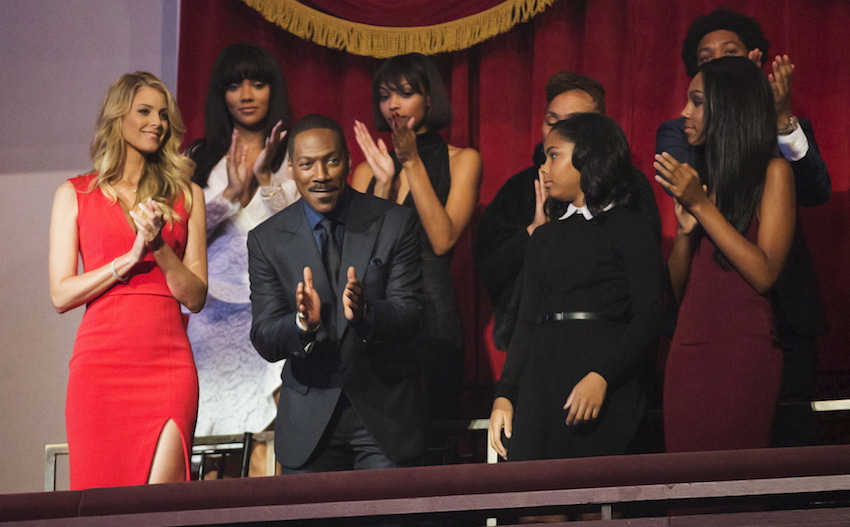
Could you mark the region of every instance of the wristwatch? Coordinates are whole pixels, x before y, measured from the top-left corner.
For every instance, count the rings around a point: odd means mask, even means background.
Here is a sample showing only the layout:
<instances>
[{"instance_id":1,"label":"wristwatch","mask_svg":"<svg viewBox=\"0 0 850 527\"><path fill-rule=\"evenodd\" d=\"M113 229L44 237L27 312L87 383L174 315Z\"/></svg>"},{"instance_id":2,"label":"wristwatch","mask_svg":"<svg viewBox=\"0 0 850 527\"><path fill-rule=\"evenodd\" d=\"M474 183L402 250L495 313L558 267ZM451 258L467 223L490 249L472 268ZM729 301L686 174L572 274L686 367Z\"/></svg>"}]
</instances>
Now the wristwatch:
<instances>
[{"instance_id":1,"label":"wristwatch","mask_svg":"<svg viewBox=\"0 0 850 527\"><path fill-rule=\"evenodd\" d=\"M799 121L797 117L792 115L789 119L789 124L784 127L777 130L778 135L788 135L797 130L799 126Z\"/></svg>"},{"instance_id":2,"label":"wristwatch","mask_svg":"<svg viewBox=\"0 0 850 527\"><path fill-rule=\"evenodd\" d=\"M318 325L314 328L310 329L306 322L307 318L302 312L296 312L296 325L301 332L310 333L316 333L319 327Z\"/></svg>"}]
</instances>

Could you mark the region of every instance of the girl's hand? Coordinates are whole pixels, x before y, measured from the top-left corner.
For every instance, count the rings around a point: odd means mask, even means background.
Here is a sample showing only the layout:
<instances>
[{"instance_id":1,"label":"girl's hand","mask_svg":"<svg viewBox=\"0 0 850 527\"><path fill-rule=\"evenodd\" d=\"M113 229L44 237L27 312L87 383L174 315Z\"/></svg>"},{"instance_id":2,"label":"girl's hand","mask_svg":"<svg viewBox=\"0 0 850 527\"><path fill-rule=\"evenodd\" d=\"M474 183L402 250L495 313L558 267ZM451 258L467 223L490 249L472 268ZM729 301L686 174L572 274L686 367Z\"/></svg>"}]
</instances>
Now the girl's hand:
<instances>
[{"instance_id":1,"label":"girl's hand","mask_svg":"<svg viewBox=\"0 0 850 527\"><path fill-rule=\"evenodd\" d=\"M539 226L549 222L545 212L545 204L548 197L548 192L538 176L533 182L535 195L535 212L532 223L526 227L529 235L533 234L534 230Z\"/></svg>"},{"instance_id":2,"label":"girl's hand","mask_svg":"<svg viewBox=\"0 0 850 527\"><path fill-rule=\"evenodd\" d=\"M416 135L413 129L416 120L412 118L394 118L391 123L392 127L393 141L397 158L403 164L415 160L419 158L416 142Z\"/></svg>"},{"instance_id":3,"label":"girl's hand","mask_svg":"<svg viewBox=\"0 0 850 527\"><path fill-rule=\"evenodd\" d=\"M260 185L267 186L271 183L272 166L271 165L276 156L284 138L288 132L282 129L283 125L282 121L278 121L265 141L264 147L258 155L253 166L253 173Z\"/></svg>"},{"instance_id":4,"label":"girl's hand","mask_svg":"<svg viewBox=\"0 0 850 527\"><path fill-rule=\"evenodd\" d=\"M697 172L689 165L685 163L680 163L668 153L655 154L656 161L652 164L659 173L654 178L666 189L689 211L694 207L709 202L706 188L702 183Z\"/></svg>"},{"instance_id":5,"label":"girl's hand","mask_svg":"<svg viewBox=\"0 0 850 527\"><path fill-rule=\"evenodd\" d=\"M489 431L490 445L503 459L507 460L507 449L502 442L501 437L503 427L505 435L509 440L512 435L512 423L514 411L511 401L503 397L498 397L494 401L489 423Z\"/></svg>"},{"instance_id":6,"label":"girl's hand","mask_svg":"<svg viewBox=\"0 0 850 527\"><path fill-rule=\"evenodd\" d=\"M164 244L161 235L161 231L164 224L163 211L158 203L149 197L145 203L140 203L136 209L129 212L137 228L137 238L134 242L134 248L140 236L147 250L154 251L158 249Z\"/></svg>"},{"instance_id":7,"label":"girl's hand","mask_svg":"<svg viewBox=\"0 0 850 527\"><path fill-rule=\"evenodd\" d=\"M362 122L355 120L354 130L356 140L361 149L367 162L371 168L377 184L386 187L390 186L395 175L395 165L383 140L379 138L376 144L366 126Z\"/></svg>"},{"instance_id":8,"label":"girl's hand","mask_svg":"<svg viewBox=\"0 0 850 527\"><path fill-rule=\"evenodd\" d=\"M578 383L574 387L569 395L563 408L565 410L570 410L566 419L566 425L580 424L582 422L589 421L597 418L599 414L607 392L607 382L602 376L592 370Z\"/></svg>"},{"instance_id":9,"label":"girl's hand","mask_svg":"<svg viewBox=\"0 0 850 527\"><path fill-rule=\"evenodd\" d=\"M253 177L253 172L247 161L248 151L248 145L244 144L237 148L238 138L238 130L234 128L231 144L227 155L226 166L228 179L228 183L223 193L223 197L230 201L234 201L239 198L246 189Z\"/></svg>"}]
</instances>

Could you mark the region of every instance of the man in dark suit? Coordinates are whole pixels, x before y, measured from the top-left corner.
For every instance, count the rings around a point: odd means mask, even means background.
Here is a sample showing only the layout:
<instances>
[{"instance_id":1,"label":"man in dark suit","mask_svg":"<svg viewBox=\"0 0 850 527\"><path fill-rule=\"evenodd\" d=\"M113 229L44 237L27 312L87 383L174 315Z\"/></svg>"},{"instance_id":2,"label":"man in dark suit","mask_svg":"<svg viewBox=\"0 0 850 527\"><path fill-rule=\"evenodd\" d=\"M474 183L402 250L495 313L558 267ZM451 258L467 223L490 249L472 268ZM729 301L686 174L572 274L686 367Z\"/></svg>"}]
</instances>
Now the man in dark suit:
<instances>
[{"instance_id":1,"label":"man in dark suit","mask_svg":"<svg viewBox=\"0 0 850 527\"><path fill-rule=\"evenodd\" d=\"M782 273L774 286L772 300L776 326L784 357L783 377L780 393L780 402L805 403L816 395L817 352L816 337L826 332L826 316L810 255L798 217L794 240ZM791 105L791 83L794 69L788 56L776 56L771 64L772 72L769 77L776 101L779 154L790 162L794 175L797 206L815 206L825 203L831 195L831 182L825 162L820 155L811 124L807 119L794 117ZM761 67L763 57L768 57L768 42L763 35L760 25L752 17L724 8L719 8L694 20L683 43L682 56L688 75L693 77L702 63L727 55L747 56ZM773 441L774 446L801 446L814 444L816 440L816 417L799 409L779 407L774 424ZM697 160L693 147L688 144L684 131L684 118L663 122L656 134L656 153L667 152L680 162L693 165Z\"/></svg>"},{"instance_id":2,"label":"man in dark suit","mask_svg":"<svg viewBox=\"0 0 850 527\"><path fill-rule=\"evenodd\" d=\"M286 360L276 423L275 451L285 473L294 473L388 467L416 464L423 450L423 403L416 360L405 345L416 329L422 310L420 297L422 285L419 241L414 211L381 199L359 193L345 185L349 170L349 155L342 130L334 120L314 113L298 122L289 133L289 170L303 198L257 227L248 236L249 264L253 318L251 339L258 352L269 361Z\"/></svg>"}]
</instances>

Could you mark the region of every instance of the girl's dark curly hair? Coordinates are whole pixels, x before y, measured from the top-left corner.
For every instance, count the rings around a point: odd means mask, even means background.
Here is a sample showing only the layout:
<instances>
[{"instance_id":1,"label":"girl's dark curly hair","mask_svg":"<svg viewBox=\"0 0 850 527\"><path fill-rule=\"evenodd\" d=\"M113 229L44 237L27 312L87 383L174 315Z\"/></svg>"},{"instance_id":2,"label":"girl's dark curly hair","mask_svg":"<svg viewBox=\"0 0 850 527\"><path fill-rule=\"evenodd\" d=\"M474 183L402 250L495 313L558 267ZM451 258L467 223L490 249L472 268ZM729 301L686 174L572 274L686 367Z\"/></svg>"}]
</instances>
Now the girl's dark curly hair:
<instances>
[{"instance_id":1,"label":"girl's dark curly hair","mask_svg":"<svg viewBox=\"0 0 850 527\"><path fill-rule=\"evenodd\" d=\"M599 113L577 113L553 125L550 132L575 145L572 156L572 164L581 174L580 187L585 196L586 205L597 220L603 221L602 213L605 206L612 202L640 212L640 204L636 198L638 183L635 178L641 176L632 169L629 147L624 133L617 123L611 118ZM554 219L563 213L564 206L553 201L549 211L550 217Z\"/></svg>"}]
</instances>

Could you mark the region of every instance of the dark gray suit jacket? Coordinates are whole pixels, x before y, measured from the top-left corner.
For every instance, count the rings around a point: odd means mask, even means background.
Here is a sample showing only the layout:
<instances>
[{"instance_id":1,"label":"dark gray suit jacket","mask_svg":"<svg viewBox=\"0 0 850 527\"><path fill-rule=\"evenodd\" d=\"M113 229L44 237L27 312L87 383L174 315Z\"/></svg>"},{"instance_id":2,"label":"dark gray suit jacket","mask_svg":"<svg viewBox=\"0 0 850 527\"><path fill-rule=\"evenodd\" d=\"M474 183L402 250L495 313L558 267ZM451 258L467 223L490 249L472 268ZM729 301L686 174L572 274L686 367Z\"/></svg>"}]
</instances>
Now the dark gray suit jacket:
<instances>
[{"instance_id":1,"label":"dark gray suit jacket","mask_svg":"<svg viewBox=\"0 0 850 527\"><path fill-rule=\"evenodd\" d=\"M337 293L333 293L318 248L301 203L297 202L251 231L248 238L249 264L253 317L251 339L258 352L269 361L287 359L282 376L283 381L275 430L275 451L282 465L296 469L308 461L328 423L343 390L384 453L398 463L418 458L424 448L423 431L424 408L419 381L418 362L406 345L416 330L421 314L422 279L419 241L415 211L353 190L343 241ZM306 265L313 271L314 285L321 299L322 324L310 353L305 353L295 319L295 292ZM341 301L348 266L354 266L367 302L365 327L370 328L368 335L359 335L345 318Z\"/></svg>"}]
</instances>

